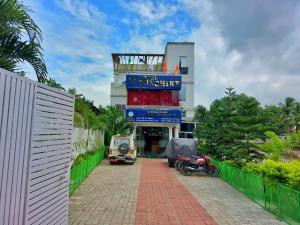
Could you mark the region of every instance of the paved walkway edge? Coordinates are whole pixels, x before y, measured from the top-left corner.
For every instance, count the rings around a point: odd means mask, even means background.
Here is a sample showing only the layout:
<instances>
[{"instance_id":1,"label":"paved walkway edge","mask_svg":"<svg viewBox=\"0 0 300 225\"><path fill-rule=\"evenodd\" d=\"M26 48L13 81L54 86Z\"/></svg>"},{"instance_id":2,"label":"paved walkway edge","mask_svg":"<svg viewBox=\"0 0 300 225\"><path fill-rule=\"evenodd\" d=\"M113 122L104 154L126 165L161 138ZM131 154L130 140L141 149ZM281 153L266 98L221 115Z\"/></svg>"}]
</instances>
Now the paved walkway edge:
<instances>
[{"instance_id":1,"label":"paved walkway edge","mask_svg":"<svg viewBox=\"0 0 300 225\"><path fill-rule=\"evenodd\" d=\"M142 159L142 165L141 174L136 212L136 216L135 225L216 225L214 221L183 184L172 172L165 161L161 160Z\"/></svg>"}]
</instances>

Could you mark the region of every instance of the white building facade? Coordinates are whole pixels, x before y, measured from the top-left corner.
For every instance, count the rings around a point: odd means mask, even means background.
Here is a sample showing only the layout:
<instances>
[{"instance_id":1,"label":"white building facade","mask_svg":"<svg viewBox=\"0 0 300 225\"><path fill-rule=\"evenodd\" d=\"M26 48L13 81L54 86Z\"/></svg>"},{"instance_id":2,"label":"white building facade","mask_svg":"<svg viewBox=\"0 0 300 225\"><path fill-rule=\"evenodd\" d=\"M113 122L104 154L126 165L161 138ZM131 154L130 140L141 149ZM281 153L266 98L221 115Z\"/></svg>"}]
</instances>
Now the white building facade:
<instances>
[{"instance_id":1,"label":"white building facade","mask_svg":"<svg viewBox=\"0 0 300 225\"><path fill-rule=\"evenodd\" d=\"M117 107L125 112L127 117L133 120L134 127L133 134L136 136L137 144L140 155L159 155L163 153L168 142L172 137L193 138L193 130L195 126L193 122L194 110L194 42L169 42L166 46L164 54L120 53L113 53L112 56L114 67L114 81L111 85L110 105Z\"/></svg>"}]
</instances>

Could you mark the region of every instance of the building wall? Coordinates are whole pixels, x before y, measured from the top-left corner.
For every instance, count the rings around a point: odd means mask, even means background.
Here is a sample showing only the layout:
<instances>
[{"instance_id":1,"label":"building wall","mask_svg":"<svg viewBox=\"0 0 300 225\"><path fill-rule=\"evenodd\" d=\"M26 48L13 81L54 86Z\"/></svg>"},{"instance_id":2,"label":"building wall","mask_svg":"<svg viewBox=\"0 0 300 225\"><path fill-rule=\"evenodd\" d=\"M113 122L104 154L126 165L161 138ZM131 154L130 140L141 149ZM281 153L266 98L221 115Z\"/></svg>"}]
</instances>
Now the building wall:
<instances>
[{"instance_id":1,"label":"building wall","mask_svg":"<svg viewBox=\"0 0 300 225\"><path fill-rule=\"evenodd\" d=\"M103 145L104 141L104 132L100 130L89 130L82 128L74 128L73 133L73 137L72 158L76 160L77 156L86 152L94 150L100 146Z\"/></svg>"},{"instance_id":2,"label":"building wall","mask_svg":"<svg viewBox=\"0 0 300 225\"><path fill-rule=\"evenodd\" d=\"M194 107L194 43L187 42L187 43L182 42L174 43L172 42L167 44L166 49L166 53L167 65L168 71L171 71L175 69L176 64L179 64L179 57L182 56L186 56L186 62L188 69L188 74L183 74L182 77L183 84L186 92L186 96L185 101L181 101L180 104L183 109L187 111L186 113L186 117L192 118L194 115L193 111ZM185 90L180 90L183 91Z\"/></svg>"},{"instance_id":3,"label":"building wall","mask_svg":"<svg viewBox=\"0 0 300 225\"><path fill-rule=\"evenodd\" d=\"M166 44L165 54L165 58L166 56L168 74L172 74L175 68L176 64L179 64L179 56L186 56L186 65L188 68L188 73L182 75L182 83L183 87L179 94L182 95L185 93L185 100L180 101L180 108L183 110L182 117L183 122L188 122L193 120L194 114L194 80L195 76L194 71L194 43L190 42L170 42ZM127 104L127 92L125 82L126 72L114 71L114 82L111 86L111 105L119 107L123 104L124 108ZM153 75L157 74L161 74L164 72L147 72L131 71L132 73L139 74L149 74ZM131 107L138 107L136 106L128 106Z\"/></svg>"}]
</instances>

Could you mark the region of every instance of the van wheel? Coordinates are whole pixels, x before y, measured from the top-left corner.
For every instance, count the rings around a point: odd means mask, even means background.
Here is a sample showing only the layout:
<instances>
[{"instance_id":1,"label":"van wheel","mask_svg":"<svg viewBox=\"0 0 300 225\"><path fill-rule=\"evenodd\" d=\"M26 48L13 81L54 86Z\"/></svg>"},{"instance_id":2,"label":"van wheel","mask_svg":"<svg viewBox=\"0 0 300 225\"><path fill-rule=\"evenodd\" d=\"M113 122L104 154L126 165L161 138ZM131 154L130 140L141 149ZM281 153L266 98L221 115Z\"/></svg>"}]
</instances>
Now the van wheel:
<instances>
[{"instance_id":1,"label":"van wheel","mask_svg":"<svg viewBox=\"0 0 300 225\"><path fill-rule=\"evenodd\" d=\"M171 160L169 159L168 158L168 163L169 167L173 167L174 166Z\"/></svg>"}]
</instances>

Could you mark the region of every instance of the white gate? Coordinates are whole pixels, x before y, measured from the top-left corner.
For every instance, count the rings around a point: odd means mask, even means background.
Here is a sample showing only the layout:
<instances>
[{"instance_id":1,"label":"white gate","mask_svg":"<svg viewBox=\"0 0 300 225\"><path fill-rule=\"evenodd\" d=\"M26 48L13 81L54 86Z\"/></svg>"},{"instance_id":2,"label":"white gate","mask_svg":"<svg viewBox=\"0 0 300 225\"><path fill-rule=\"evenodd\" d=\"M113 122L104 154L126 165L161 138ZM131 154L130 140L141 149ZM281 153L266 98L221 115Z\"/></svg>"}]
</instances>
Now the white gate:
<instances>
[{"instance_id":1,"label":"white gate","mask_svg":"<svg viewBox=\"0 0 300 225\"><path fill-rule=\"evenodd\" d=\"M74 97L62 91L49 87L19 76L0 68L0 224L6 225L29 224L67 224L68 210L68 192L69 184L68 171L71 160L71 156L74 104Z\"/></svg>"}]
</instances>

